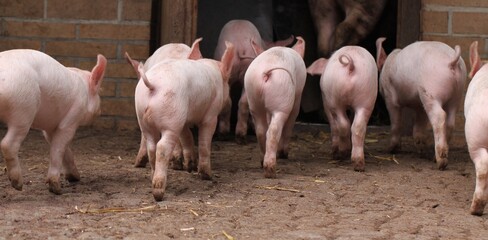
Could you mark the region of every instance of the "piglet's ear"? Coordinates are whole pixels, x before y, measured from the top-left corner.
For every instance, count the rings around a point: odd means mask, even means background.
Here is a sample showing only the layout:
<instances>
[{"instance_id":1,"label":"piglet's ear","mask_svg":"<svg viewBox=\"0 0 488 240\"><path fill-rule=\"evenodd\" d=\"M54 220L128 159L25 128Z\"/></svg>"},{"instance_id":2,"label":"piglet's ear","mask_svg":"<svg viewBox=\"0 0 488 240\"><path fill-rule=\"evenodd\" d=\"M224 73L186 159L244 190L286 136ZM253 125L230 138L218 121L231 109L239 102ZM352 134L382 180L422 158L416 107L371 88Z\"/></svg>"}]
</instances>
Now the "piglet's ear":
<instances>
[{"instance_id":1,"label":"piglet's ear","mask_svg":"<svg viewBox=\"0 0 488 240\"><path fill-rule=\"evenodd\" d=\"M253 49L256 55L257 56L263 52L264 51L263 47L259 44L255 42L254 38L251 38L250 41L251 46Z\"/></svg>"},{"instance_id":2,"label":"piglet's ear","mask_svg":"<svg viewBox=\"0 0 488 240\"><path fill-rule=\"evenodd\" d=\"M107 64L107 60L106 59L103 55L99 54L97 56L97 62L96 66L92 69L90 79L90 90L94 92L97 92L101 84L106 68Z\"/></svg>"},{"instance_id":3,"label":"piglet's ear","mask_svg":"<svg viewBox=\"0 0 488 240\"><path fill-rule=\"evenodd\" d=\"M297 41L295 44L292 48L293 49L303 58L304 57L305 49L305 42L303 38L299 36L296 37Z\"/></svg>"},{"instance_id":4,"label":"piglet's ear","mask_svg":"<svg viewBox=\"0 0 488 240\"><path fill-rule=\"evenodd\" d=\"M322 75L328 62L328 59L323 58L319 58L314 62L307 68L307 73L311 74L312 76L315 75Z\"/></svg>"},{"instance_id":5,"label":"piglet's ear","mask_svg":"<svg viewBox=\"0 0 488 240\"><path fill-rule=\"evenodd\" d=\"M197 60L203 58L203 57L201 53L199 44L202 40L202 38L199 38L195 40L191 47L190 54L189 52L188 59Z\"/></svg>"},{"instance_id":6,"label":"piglet's ear","mask_svg":"<svg viewBox=\"0 0 488 240\"><path fill-rule=\"evenodd\" d=\"M383 66L386 60L387 56L382 46L382 43L387 39L383 37L382 38L378 38L376 42L377 52L377 59L376 59L378 70L379 71L381 72Z\"/></svg>"},{"instance_id":7,"label":"piglet's ear","mask_svg":"<svg viewBox=\"0 0 488 240\"><path fill-rule=\"evenodd\" d=\"M478 43L479 42L475 41L470 45L470 60L471 70L468 77L473 78L476 73L481 67L481 61L480 57L478 53Z\"/></svg>"},{"instance_id":8,"label":"piglet's ear","mask_svg":"<svg viewBox=\"0 0 488 240\"><path fill-rule=\"evenodd\" d=\"M231 42L225 41L226 49L221 59L220 68L223 78L224 81L228 81L232 68L233 63L233 59L235 55L235 50L234 46Z\"/></svg>"}]
</instances>

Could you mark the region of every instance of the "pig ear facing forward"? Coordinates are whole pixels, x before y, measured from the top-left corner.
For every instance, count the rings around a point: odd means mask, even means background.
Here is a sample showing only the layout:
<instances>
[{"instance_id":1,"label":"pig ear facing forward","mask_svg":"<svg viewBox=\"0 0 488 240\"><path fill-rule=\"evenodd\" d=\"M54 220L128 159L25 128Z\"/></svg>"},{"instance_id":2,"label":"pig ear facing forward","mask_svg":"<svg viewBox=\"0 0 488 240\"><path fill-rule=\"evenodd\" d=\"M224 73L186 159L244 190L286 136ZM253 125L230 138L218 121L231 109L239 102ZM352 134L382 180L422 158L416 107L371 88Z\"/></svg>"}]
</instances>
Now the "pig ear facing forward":
<instances>
[{"instance_id":1,"label":"pig ear facing forward","mask_svg":"<svg viewBox=\"0 0 488 240\"><path fill-rule=\"evenodd\" d=\"M302 58L303 59L305 51L305 42L303 38L299 36L296 37L297 41L293 47L291 48L294 49Z\"/></svg>"},{"instance_id":2,"label":"pig ear facing forward","mask_svg":"<svg viewBox=\"0 0 488 240\"><path fill-rule=\"evenodd\" d=\"M224 82L228 82L231 72L232 68L232 64L235 53L235 49L233 44L231 42L225 41L226 49L221 59L220 68L223 78Z\"/></svg>"},{"instance_id":3,"label":"pig ear facing forward","mask_svg":"<svg viewBox=\"0 0 488 240\"><path fill-rule=\"evenodd\" d=\"M328 59L323 58L319 58L310 65L307 69L307 73L311 74L312 76L317 75L322 75L325 69L328 62Z\"/></svg>"},{"instance_id":4,"label":"pig ear facing forward","mask_svg":"<svg viewBox=\"0 0 488 240\"><path fill-rule=\"evenodd\" d=\"M126 51L125 53L125 57L127 61L133 68L136 73L137 73L138 77L139 79L140 77L138 70L138 67L140 63L137 61L132 59L128 53Z\"/></svg>"},{"instance_id":5,"label":"pig ear facing forward","mask_svg":"<svg viewBox=\"0 0 488 240\"><path fill-rule=\"evenodd\" d=\"M257 56L263 52L264 51L263 47L255 42L253 38L251 38L250 41L251 46L254 51L256 55Z\"/></svg>"},{"instance_id":6,"label":"pig ear facing forward","mask_svg":"<svg viewBox=\"0 0 488 240\"><path fill-rule=\"evenodd\" d=\"M383 37L380 38L378 38L376 42L377 52L377 56L376 61L378 69L379 72L380 70L380 73L385 62L387 57L386 53L382 47L382 43L387 39Z\"/></svg>"},{"instance_id":7,"label":"pig ear facing forward","mask_svg":"<svg viewBox=\"0 0 488 240\"><path fill-rule=\"evenodd\" d=\"M478 53L478 43L479 42L475 41L470 45L470 60L471 70L469 74L469 78L473 78L473 77L476 73L481 67L481 61L480 57Z\"/></svg>"},{"instance_id":8,"label":"pig ear facing forward","mask_svg":"<svg viewBox=\"0 0 488 240\"><path fill-rule=\"evenodd\" d=\"M203 57L201 53L199 44L202 40L202 38L199 38L195 40L191 47L190 54L189 52L188 59L197 60L203 58Z\"/></svg>"},{"instance_id":9,"label":"pig ear facing forward","mask_svg":"<svg viewBox=\"0 0 488 240\"><path fill-rule=\"evenodd\" d=\"M90 91L93 93L98 93L98 90L100 87L104 74L107 65L107 61L106 59L103 55L99 54L97 56L97 62L96 66L92 69L91 73L89 87L90 85Z\"/></svg>"}]
</instances>

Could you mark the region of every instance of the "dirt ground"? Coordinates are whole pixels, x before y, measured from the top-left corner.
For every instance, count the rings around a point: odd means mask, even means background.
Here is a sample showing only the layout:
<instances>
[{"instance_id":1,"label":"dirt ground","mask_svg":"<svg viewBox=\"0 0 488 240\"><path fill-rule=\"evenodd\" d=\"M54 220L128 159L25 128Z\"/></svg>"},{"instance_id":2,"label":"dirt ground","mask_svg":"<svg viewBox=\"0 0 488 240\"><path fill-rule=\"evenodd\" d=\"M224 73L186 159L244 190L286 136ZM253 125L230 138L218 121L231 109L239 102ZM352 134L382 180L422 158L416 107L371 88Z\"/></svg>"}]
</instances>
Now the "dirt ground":
<instances>
[{"instance_id":1,"label":"dirt ground","mask_svg":"<svg viewBox=\"0 0 488 240\"><path fill-rule=\"evenodd\" d=\"M451 143L448 169L440 172L433 161L433 149L422 156L417 153L410 138L404 138L402 150L394 159L384 151L389 141L387 128L370 128L366 142L366 172L353 172L350 161L339 162L331 158L330 135L325 127L299 125L293 139L289 159L278 160L278 179L265 179L260 164L261 157L254 138L245 146L229 141L214 141L212 155L213 181L203 181L194 173L170 170L165 200L159 203L155 202L151 193L150 168L134 168L132 164L138 149L139 132L118 132L86 130L78 131L73 148L82 179L77 183L63 182L63 195L49 194L45 180L48 164L48 146L38 131L31 131L21 149L20 155L23 169L24 187L21 192L12 188L4 170L0 175L0 239L7 239L122 239L355 239L482 239L488 236L488 214L478 218L468 213L474 186L474 168L467 152L463 136L456 136Z\"/></svg>"}]
</instances>

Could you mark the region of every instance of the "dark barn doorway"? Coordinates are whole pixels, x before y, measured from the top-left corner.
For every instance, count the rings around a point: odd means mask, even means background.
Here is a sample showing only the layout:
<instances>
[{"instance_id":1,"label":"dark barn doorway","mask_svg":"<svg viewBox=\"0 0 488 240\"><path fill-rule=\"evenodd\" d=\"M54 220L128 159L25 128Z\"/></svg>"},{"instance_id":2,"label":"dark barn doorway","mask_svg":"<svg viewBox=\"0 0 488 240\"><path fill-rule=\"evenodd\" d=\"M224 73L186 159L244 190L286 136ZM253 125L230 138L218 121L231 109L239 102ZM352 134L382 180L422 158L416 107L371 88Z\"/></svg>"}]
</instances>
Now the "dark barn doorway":
<instances>
[{"instance_id":1,"label":"dark barn doorway","mask_svg":"<svg viewBox=\"0 0 488 240\"><path fill-rule=\"evenodd\" d=\"M198 37L203 37L201 48L204 57L212 58L213 54L221 28L228 21L234 19L247 19L254 23L260 31L263 38L270 41L287 38L291 34L304 37L306 44L305 62L307 66L317 59L316 48L316 36L307 1L291 0L249 0L245 1L225 0L153 0L152 44L151 53L158 47L169 42L181 42L189 44ZM359 45L364 47L375 56L376 52L375 40L379 37L386 37L387 39L383 46L388 53L397 47L403 47L419 39L420 31L420 0L389 0L376 27ZM298 121L314 123L325 123L326 120L323 113L319 85L319 77L309 77L302 97L302 106ZM382 99L378 94L376 106L369 123L371 125L389 125L388 115ZM235 103L240 93L240 89L233 89L231 95ZM236 118L234 113L232 121L235 125ZM234 112L237 110L234 103Z\"/></svg>"}]
</instances>

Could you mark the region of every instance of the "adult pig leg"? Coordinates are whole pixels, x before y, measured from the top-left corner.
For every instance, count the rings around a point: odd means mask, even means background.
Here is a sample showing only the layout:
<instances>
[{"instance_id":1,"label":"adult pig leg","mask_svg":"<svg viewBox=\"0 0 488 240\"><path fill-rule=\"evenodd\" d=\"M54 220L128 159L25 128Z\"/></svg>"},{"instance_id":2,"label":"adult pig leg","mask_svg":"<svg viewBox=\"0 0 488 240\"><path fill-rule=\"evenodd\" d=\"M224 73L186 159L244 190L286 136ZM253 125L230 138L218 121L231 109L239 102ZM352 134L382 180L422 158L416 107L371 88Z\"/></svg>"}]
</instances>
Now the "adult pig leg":
<instances>
[{"instance_id":1,"label":"adult pig leg","mask_svg":"<svg viewBox=\"0 0 488 240\"><path fill-rule=\"evenodd\" d=\"M248 121L250 112L249 107L249 105L246 93L244 87L239 101L238 108L238 116L236 128L236 141L241 144L246 144L246 137L248 129Z\"/></svg>"},{"instance_id":2,"label":"adult pig leg","mask_svg":"<svg viewBox=\"0 0 488 240\"><path fill-rule=\"evenodd\" d=\"M230 131L230 119L231 117L232 101L230 96L224 103L221 113L220 113L218 118L219 126L218 133L223 135L224 134L228 134Z\"/></svg>"},{"instance_id":3,"label":"adult pig leg","mask_svg":"<svg viewBox=\"0 0 488 240\"><path fill-rule=\"evenodd\" d=\"M331 45L331 39L336 29L336 27L340 20L339 10L334 0L308 0L311 15L316 29L317 35L317 47L319 56L324 57L329 57L332 52Z\"/></svg>"}]
</instances>

